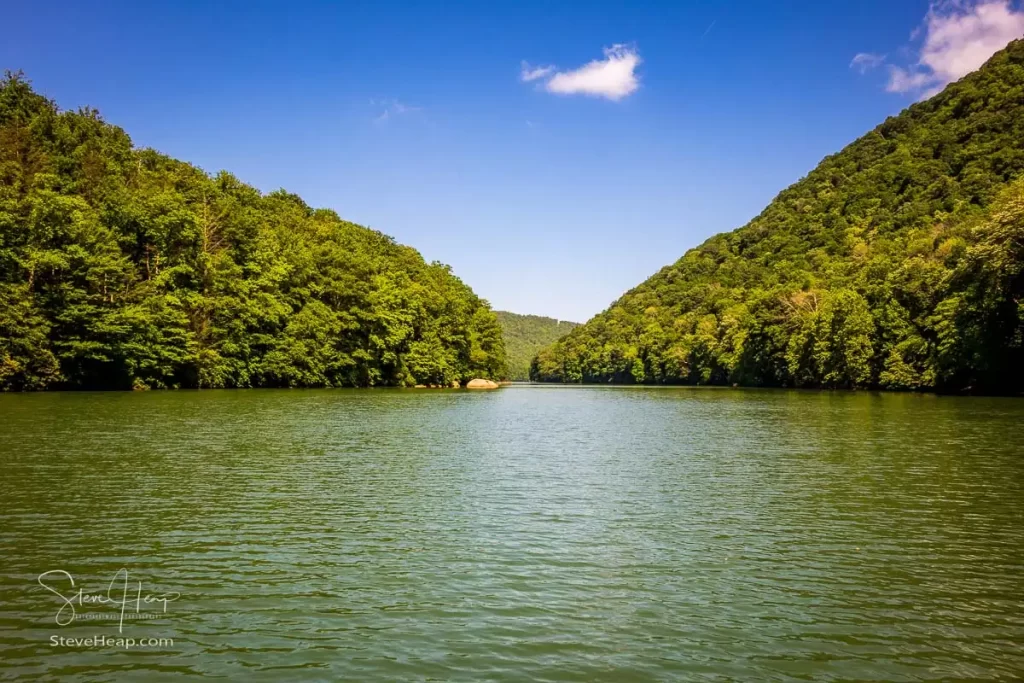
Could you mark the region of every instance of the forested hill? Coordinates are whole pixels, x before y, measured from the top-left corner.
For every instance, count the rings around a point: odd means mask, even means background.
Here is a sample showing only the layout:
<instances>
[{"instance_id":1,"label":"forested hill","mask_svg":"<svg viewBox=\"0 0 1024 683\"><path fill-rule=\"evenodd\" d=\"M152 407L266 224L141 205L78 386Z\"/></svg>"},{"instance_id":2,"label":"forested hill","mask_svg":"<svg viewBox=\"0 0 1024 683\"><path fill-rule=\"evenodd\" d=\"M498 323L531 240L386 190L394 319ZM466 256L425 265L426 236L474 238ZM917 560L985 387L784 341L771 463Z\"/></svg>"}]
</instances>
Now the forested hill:
<instances>
[{"instance_id":1,"label":"forested hill","mask_svg":"<svg viewBox=\"0 0 1024 683\"><path fill-rule=\"evenodd\" d=\"M136 149L124 131L103 121L96 111L60 112L54 103L35 93L21 76L8 74L0 83L0 389L411 385L452 383L474 377L503 378L506 369L501 329L490 307L440 263L425 264L419 253L375 231L341 220L333 211L308 207L299 197L280 190L264 195L224 171L214 176L148 149Z\"/></svg>"},{"instance_id":2,"label":"forested hill","mask_svg":"<svg viewBox=\"0 0 1024 683\"><path fill-rule=\"evenodd\" d=\"M503 311L495 311L501 326L508 360L508 375L510 380L528 380L530 364L535 355L544 347L554 342L579 324L536 315L524 315Z\"/></svg>"},{"instance_id":3,"label":"forested hill","mask_svg":"<svg viewBox=\"0 0 1024 683\"><path fill-rule=\"evenodd\" d=\"M785 190L757 217L739 230L713 237L620 298L605 311L539 354L531 370L533 377L547 381L725 384L826 387L871 387L1020 393L1024 388L1024 356L1022 352L1024 298L1024 41L1015 41L980 69L926 102L917 103L821 163L811 174Z\"/></svg>"}]
</instances>

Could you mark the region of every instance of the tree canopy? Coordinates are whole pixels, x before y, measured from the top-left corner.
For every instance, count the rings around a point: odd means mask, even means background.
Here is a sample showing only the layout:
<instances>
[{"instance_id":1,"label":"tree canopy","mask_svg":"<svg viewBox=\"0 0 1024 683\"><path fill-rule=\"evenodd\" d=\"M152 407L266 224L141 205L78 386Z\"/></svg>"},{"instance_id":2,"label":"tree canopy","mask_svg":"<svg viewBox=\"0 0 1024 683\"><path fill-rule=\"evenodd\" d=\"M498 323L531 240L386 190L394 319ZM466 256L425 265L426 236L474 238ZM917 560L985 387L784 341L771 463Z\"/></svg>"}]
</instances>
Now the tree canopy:
<instances>
[{"instance_id":1,"label":"tree canopy","mask_svg":"<svg viewBox=\"0 0 1024 683\"><path fill-rule=\"evenodd\" d=\"M103 121L94 109L65 112L34 91L21 75L8 73L0 82L0 389L353 386L443 384L479 377L499 379L505 375L505 350L498 321L488 305L441 263L425 263L419 253L378 232L344 221L332 210L310 208L297 196L281 190L264 194L226 172L213 175L149 149L136 149L124 131Z\"/></svg>"},{"instance_id":2,"label":"tree canopy","mask_svg":"<svg viewBox=\"0 0 1024 683\"><path fill-rule=\"evenodd\" d=\"M563 321L537 315L524 315L503 311L495 311L502 329L508 363L508 379L519 381L529 380L530 362L542 348L554 342L576 327L578 323Z\"/></svg>"},{"instance_id":3,"label":"tree canopy","mask_svg":"<svg viewBox=\"0 0 1024 683\"><path fill-rule=\"evenodd\" d=\"M713 237L614 302L608 309L536 355L530 376L544 381L706 384L1022 392L1024 383L1024 41L1014 41L979 70L929 100L917 103L819 164L810 174L779 194L762 213L740 229Z\"/></svg>"}]
</instances>

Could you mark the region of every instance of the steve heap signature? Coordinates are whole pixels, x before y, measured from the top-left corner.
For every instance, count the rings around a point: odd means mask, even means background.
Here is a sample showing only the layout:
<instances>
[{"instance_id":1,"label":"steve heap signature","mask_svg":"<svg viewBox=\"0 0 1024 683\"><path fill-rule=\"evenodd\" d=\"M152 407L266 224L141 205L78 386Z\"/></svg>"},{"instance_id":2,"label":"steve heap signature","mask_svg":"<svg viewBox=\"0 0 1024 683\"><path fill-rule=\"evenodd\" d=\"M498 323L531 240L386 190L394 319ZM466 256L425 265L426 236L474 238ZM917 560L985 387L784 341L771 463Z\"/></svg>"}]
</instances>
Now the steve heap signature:
<instances>
[{"instance_id":1,"label":"steve heap signature","mask_svg":"<svg viewBox=\"0 0 1024 683\"><path fill-rule=\"evenodd\" d=\"M55 616L56 624L63 626L72 623L76 617L76 606L81 607L88 605L109 605L120 609L119 632L123 632L124 617L131 607L137 616L144 606L154 605L162 608L162 612L166 613L168 603L177 600L180 596L178 592L156 593L143 593L141 580L130 584L127 569L122 568L116 572L104 593L89 593L80 587L75 590L76 584L71 574L63 570L50 570L39 575L38 582L41 586L59 597L62 603ZM63 592L51 583L67 582L74 592Z\"/></svg>"}]
</instances>

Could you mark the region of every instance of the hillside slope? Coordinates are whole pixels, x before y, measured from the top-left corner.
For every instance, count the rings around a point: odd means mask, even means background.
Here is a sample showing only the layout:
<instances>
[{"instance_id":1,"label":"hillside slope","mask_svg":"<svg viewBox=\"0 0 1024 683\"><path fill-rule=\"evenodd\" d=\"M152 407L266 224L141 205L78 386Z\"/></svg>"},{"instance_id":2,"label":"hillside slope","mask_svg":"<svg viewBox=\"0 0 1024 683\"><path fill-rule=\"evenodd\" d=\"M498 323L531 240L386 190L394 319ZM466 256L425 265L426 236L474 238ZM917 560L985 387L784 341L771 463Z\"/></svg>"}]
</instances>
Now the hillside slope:
<instances>
[{"instance_id":1,"label":"hillside slope","mask_svg":"<svg viewBox=\"0 0 1024 683\"><path fill-rule=\"evenodd\" d=\"M502 330L508 362L508 379L519 381L528 380L531 361L542 348L556 341L579 324L541 316L516 314L504 311L495 311Z\"/></svg>"},{"instance_id":2,"label":"hillside slope","mask_svg":"<svg viewBox=\"0 0 1024 683\"><path fill-rule=\"evenodd\" d=\"M333 211L310 208L298 197L283 190L264 195L224 171L214 176L148 149L135 149L124 131L104 122L95 111L60 112L54 104L34 92L23 78L9 74L0 81L0 389L412 385L449 383L475 377L503 377L505 362L501 332L492 310L442 264L426 264L419 253L375 231L341 220Z\"/></svg>"},{"instance_id":3,"label":"hillside slope","mask_svg":"<svg viewBox=\"0 0 1024 683\"><path fill-rule=\"evenodd\" d=\"M917 103L823 162L807 176L779 194L761 214L739 230L713 237L614 302L608 309L537 355L531 371L534 378L549 381L726 384L1021 392L1024 369L1022 350L1024 231L1024 127L1024 41L1014 41L980 69L926 102Z\"/></svg>"}]
</instances>

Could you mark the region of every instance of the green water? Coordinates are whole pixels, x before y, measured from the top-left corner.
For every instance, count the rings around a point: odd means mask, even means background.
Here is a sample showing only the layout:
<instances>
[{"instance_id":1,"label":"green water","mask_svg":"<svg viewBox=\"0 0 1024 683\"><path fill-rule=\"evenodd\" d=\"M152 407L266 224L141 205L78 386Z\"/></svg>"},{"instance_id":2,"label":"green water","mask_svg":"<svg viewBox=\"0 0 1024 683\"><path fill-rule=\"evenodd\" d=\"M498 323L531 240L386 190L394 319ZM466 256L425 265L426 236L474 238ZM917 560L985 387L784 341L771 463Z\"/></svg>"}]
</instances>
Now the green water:
<instances>
[{"instance_id":1,"label":"green water","mask_svg":"<svg viewBox=\"0 0 1024 683\"><path fill-rule=\"evenodd\" d=\"M252 681L552 680L591 681L853 679L911 680L1024 676L1024 400L743 390L508 387L499 391L269 391L0 395L0 680L172 680L185 675ZM65 570L76 582L47 579L62 594L104 595L122 567L145 595L181 595L165 607L152 601L119 622L120 605L85 603L67 626L54 623L62 599L37 580L47 570ZM50 639L98 636L173 639L156 647L53 645Z\"/></svg>"}]
</instances>

